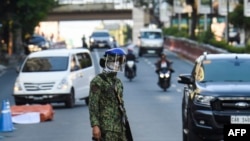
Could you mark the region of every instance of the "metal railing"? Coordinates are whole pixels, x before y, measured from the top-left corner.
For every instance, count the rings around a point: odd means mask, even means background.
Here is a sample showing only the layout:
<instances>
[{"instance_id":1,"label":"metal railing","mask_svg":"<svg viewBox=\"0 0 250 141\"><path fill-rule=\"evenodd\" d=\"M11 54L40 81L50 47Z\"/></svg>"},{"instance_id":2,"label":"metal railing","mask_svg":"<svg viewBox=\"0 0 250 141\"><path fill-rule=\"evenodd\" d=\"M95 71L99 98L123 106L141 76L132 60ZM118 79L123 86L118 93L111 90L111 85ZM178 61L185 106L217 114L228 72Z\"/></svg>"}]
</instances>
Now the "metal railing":
<instances>
[{"instance_id":1,"label":"metal railing","mask_svg":"<svg viewBox=\"0 0 250 141\"><path fill-rule=\"evenodd\" d=\"M67 4L73 4L71 5L76 4L99 4L112 3L114 4L114 8L117 9L132 9L133 7L133 2L131 1L132 2L128 2L125 0L58 0L58 3L62 5Z\"/></svg>"}]
</instances>

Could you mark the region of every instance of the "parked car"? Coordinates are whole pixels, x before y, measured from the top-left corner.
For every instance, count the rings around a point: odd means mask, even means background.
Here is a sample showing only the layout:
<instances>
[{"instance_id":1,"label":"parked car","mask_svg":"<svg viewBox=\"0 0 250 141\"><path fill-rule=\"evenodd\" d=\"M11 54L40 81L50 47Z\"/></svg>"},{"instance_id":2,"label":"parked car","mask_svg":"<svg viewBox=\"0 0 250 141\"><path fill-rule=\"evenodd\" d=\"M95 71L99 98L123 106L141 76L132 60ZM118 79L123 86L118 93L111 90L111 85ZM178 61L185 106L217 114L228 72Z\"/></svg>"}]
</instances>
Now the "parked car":
<instances>
[{"instance_id":1,"label":"parked car","mask_svg":"<svg viewBox=\"0 0 250 141\"><path fill-rule=\"evenodd\" d=\"M113 44L114 39L113 38L110 34L108 30L96 30L95 32L94 30L89 39L89 48L91 51L95 48L107 48L109 49L114 47L114 42Z\"/></svg>"},{"instance_id":2,"label":"parked car","mask_svg":"<svg viewBox=\"0 0 250 141\"><path fill-rule=\"evenodd\" d=\"M217 140L215 141L223 140L223 129L225 125L242 124L250 124L250 72L248 69L250 66L250 54L207 54L205 53L197 58L191 73L184 74L180 74L178 82L185 85L183 90L182 109L183 141L190 141Z\"/></svg>"},{"instance_id":3,"label":"parked car","mask_svg":"<svg viewBox=\"0 0 250 141\"><path fill-rule=\"evenodd\" d=\"M27 55L33 52L44 50L49 49L52 45L52 43L44 37L39 35L34 35L30 37L26 42L24 46L25 50L25 54Z\"/></svg>"},{"instance_id":4,"label":"parked car","mask_svg":"<svg viewBox=\"0 0 250 141\"><path fill-rule=\"evenodd\" d=\"M65 106L70 108L74 106L76 100L85 100L86 104L88 104L88 94L90 86L90 82L95 75L95 70L93 60L90 53L89 49L80 48L75 49L62 49L46 50L32 53L28 55L23 63L19 69L17 69L18 73L14 86L13 90L13 94L15 101L16 105L30 104L37 103L65 103Z\"/></svg>"},{"instance_id":5,"label":"parked car","mask_svg":"<svg viewBox=\"0 0 250 141\"><path fill-rule=\"evenodd\" d=\"M156 54L160 56L163 51L164 38L163 35L162 30L158 28L144 28L140 29L140 32L138 37L139 41L137 46L139 47L138 55L141 57L142 56L145 54Z\"/></svg>"}]
</instances>

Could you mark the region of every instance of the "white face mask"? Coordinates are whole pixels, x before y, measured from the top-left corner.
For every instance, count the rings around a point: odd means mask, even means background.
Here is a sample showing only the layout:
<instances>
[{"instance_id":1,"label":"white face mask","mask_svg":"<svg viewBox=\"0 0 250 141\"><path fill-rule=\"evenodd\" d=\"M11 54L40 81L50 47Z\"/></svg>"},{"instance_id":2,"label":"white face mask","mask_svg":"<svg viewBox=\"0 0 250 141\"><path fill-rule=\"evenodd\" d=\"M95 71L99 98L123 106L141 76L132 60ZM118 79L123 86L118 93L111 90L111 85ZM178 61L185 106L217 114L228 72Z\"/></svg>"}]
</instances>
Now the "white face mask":
<instances>
[{"instance_id":1,"label":"white face mask","mask_svg":"<svg viewBox=\"0 0 250 141\"><path fill-rule=\"evenodd\" d=\"M122 71L122 65L124 65L120 63L124 63L124 58L126 57L121 56L123 57L119 56L108 56L106 57L105 68L109 70L109 71L116 72Z\"/></svg>"},{"instance_id":2,"label":"white face mask","mask_svg":"<svg viewBox=\"0 0 250 141\"><path fill-rule=\"evenodd\" d=\"M106 65L108 69L112 70L116 72L118 72L120 69L120 63L118 62L107 62L107 65Z\"/></svg>"}]
</instances>

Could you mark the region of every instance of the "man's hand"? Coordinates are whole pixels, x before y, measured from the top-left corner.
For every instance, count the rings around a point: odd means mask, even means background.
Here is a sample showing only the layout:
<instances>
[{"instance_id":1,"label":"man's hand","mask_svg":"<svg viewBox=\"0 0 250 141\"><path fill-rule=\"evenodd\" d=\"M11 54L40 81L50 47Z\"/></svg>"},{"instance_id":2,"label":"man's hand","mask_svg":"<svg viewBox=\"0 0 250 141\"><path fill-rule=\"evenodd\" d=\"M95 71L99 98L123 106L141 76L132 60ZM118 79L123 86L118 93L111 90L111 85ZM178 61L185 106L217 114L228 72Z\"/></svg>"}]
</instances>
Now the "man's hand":
<instances>
[{"instance_id":1,"label":"man's hand","mask_svg":"<svg viewBox=\"0 0 250 141\"><path fill-rule=\"evenodd\" d=\"M92 129L93 138L97 141L101 141L101 131L99 127L100 126L93 126Z\"/></svg>"}]
</instances>

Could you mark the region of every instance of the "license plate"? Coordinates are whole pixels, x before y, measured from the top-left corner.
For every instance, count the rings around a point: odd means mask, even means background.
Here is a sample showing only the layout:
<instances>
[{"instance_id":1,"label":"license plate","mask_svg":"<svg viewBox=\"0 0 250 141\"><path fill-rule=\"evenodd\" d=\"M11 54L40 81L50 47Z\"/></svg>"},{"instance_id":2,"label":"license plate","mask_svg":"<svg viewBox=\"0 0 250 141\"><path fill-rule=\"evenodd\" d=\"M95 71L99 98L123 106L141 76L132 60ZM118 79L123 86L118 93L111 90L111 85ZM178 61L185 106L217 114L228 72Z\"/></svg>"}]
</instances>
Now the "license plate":
<instances>
[{"instance_id":1,"label":"license plate","mask_svg":"<svg viewBox=\"0 0 250 141\"><path fill-rule=\"evenodd\" d=\"M105 45L103 44L99 44L99 47L103 47Z\"/></svg>"},{"instance_id":2,"label":"license plate","mask_svg":"<svg viewBox=\"0 0 250 141\"><path fill-rule=\"evenodd\" d=\"M34 100L43 100L43 99L42 95L41 97L33 97Z\"/></svg>"},{"instance_id":3,"label":"license plate","mask_svg":"<svg viewBox=\"0 0 250 141\"><path fill-rule=\"evenodd\" d=\"M155 51L153 50L148 50L148 53L155 53Z\"/></svg>"},{"instance_id":4,"label":"license plate","mask_svg":"<svg viewBox=\"0 0 250 141\"><path fill-rule=\"evenodd\" d=\"M250 124L250 116L231 116L231 120L230 118L231 124Z\"/></svg>"}]
</instances>

